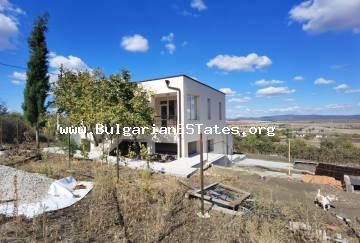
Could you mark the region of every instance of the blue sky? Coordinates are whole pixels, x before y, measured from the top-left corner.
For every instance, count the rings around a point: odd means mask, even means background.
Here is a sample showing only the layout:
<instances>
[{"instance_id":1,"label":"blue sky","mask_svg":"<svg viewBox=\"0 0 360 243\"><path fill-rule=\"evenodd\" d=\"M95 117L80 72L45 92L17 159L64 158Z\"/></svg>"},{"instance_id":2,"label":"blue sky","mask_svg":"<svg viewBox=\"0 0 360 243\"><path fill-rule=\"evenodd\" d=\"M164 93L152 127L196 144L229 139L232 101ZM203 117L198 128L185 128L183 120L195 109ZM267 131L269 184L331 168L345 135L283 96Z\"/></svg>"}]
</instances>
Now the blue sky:
<instances>
[{"instance_id":1,"label":"blue sky","mask_svg":"<svg viewBox=\"0 0 360 243\"><path fill-rule=\"evenodd\" d=\"M50 15L47 37L48 47L51 52L49 56L50 72L56 73L60 63L71 69L101 68L107 74L116 72L123 68L130 69L134 80L139 80L183 73L200 80L227 93L227 117L272 115L283 114L360 114L360 0L315 0L311 1L295 0L258 0L248 1L226 0L222 1L210 0L165 0L149 1L143 0L103 1L50 1L40 0L32 1L0 0L0 63L26 67L28 55L27 38L31 30L34 18L47 10ZM24 70L0 66L0 97L12 111L21 111L24 85Z\"/></svg>"}]
</instances>

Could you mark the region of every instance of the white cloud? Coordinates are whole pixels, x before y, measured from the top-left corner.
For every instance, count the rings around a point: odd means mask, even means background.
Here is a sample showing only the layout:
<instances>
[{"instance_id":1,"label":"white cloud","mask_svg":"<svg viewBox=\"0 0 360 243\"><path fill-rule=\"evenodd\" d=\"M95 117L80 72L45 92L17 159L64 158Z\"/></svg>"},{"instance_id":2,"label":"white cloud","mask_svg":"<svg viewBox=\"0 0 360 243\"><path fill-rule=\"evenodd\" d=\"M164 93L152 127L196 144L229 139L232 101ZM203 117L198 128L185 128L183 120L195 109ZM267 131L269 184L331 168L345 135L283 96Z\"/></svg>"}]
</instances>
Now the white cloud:
<instances>
[{"instance_id":1,"label":"white cloud","mask_svg":"<svg viewBox=\"0 0 360 243\"><path fill-rule=\"evenodd\" d=\"M227 101L230 103L246 103L250 101L251 99L250 97L246 96L238 98L232 98Z\"/></svg>"},{"instance_id":2,"label":"white cloud","mask_svg":"<svg viewBox=\"0 0 360 243\"><path fill-rule=\"evenodd\" d=\"M173 34L172 32L165 36L162 36L161 41L166 42L165 47L167 49L168 53L172 55L176 50L176 46L173 42L175 37L174 32Z\"/></svg>"},{"instance_id":3,"label":"white cloud","mask_svg":"<svg viewBox=\"0 0 360 243\"><path fill-rule=\"evenodd\" d=\"M23 83L23 81L21 80L11 80L11 84L12 83L15 85L19 85Z\"/></svg>"},{"instance_id":4,"label":"white cloud","mask_svg":"<svg viewBox=\"0 0 360 243\"><path fill-rule=\"evenodd\" d=\"M271 86L269 87L257 90L256 95L259 96L269 96L278 95L294 93L296 91L295 89L291 89L291 90L287 87L275 87Z\"/></svg>"},{"instance_id":5,"label":"white cloud","mask_svg":"<svg viewBox=\"0 0 360 243\"><path fill-rule=\"evenodd\" d=\"M170 32L172 33L167 34L169 35L163 36L161 37L161 41L172 42L173 41L175 37L174 33Z\"/></svg>"},{"instance_id":6,"label":"white cloud","mask_svg":"<svg viewBox=\"0 0 360 243\"><path fill-rule=\"evenodd\" d=\"M192 0L190 6L191 4L191 7L198 10L198 11L202 11L207 9L207 7L203 0Z\"/></svg>"},{"instance_id":7,"label":"white cloud","mask_svg":"<svg viewBox=\"0 0 360 243\"><path fill-rule=\"evenodd\" d=\"M219 55L212 59L207 63L207 66L211 68L214 67L227 71L243 71L247 72L256 70L257 69L262 69L272 64L272 61L266 56L259 56L255 53L251 53L250 55L244 56Z\"/></svg>"},{"instance_id":8,"label":"white cloud","mask_svg":"<svg viewBox=\"0 0 360 243\"><path fill-rule=\"evenodd\" d=\"M49 65L50 67L55 69L59 69L61 66L62 65L64 69L73 70L71 71L76 71L91 70L91 69L81 58L71 55L67 56L67 57L59 55L55 55L57 54L53 52L49 54Z\"/></svg>"},{"instance_id":9,"label":"white cloud","mask_svg":"<svg viewBox=\"0 0 360 243\"><path fill-rule=\"evenodd\" d=\"M355 93L360 93L360 89L348 89L350 90L347 90L344 92L350 94Z\"/></svg>"},{"instance_id":10,"label":"white cloud","mask_svg":"<svg viewBox=\"0 0 360 243\"><path fill-rule=\"evenodd\" d=\"M299 110L301 108L298 106L290 106L290 107L274 108L269 109L268 111L271 112L277 112L281 113L288 112L295 112Z\"/></svg>"},{"instance_id":11,"label":"white cloud","mask_svg":"<svg viewBox=\"0 0 360 243\"><path fill-rule=\"evenodd\" d=\"M280 84L284 83L283 81L279 80L269 80L261 79L263 80L259 80L255 82L255 85L258 86L266 86L274 84Z\"/></svg>"},{"instance_id":12,"label":"white cloud","mask_svg":"<svg viewBox=\"0 0 360 243\"><path fill-rule=\"evenodd\" d=\"M292 79L296 81L300 81L304 80L304 77L303 76L296 76Z\"/></svg>"},{"instance_id":13,"label":"white cloud","mask_svg":"<svg viewBox=\"0 0 360 243\"><path fill-rule=\"evenodd\" d=\"M49 58L49 67L53 69L49 75L49 81L52 82L56 82L58 78L57 75L59 73L59 69L62 65L64 69L72 71L83 71L87 70L92 71L92 70L81 58L71 55L67 56L58 55L54 52L50 52L48 56Z\"/></svg>"},{"instance_id":14,"label":"white cloud","mask_svg":"<svg viewBox=\"0 0 360 243\"><path fill-rule=\"evenodd\" d=\"M19 72L15 71L8 77L12 78L11 82L16 85L20 85L20 84L24 83L24 82L26 79L26 73L24 72Z\"/></svg>"},{"instance_id":15,"label":"white cloud","mask_svg":"<svg viewBox=\"0 0 360 243\"><path fill-rule=\"evenodd\" d=\"M289 13L291 19L303 24L302 25L302 30L310 32L340 31L350 30L356 33L360 31L360 0L307 0L292 8Z\"/></svg>"},{"instance_id":16,"label":"white cloud","mask_svg":"<svg viewBox=\"0 0 360 243\"><path fill-rule=\"evenodd\" d=\"M19 32L18 25L19 25L17 16L20 14L26 14L23 10L19 8L14 6L13 4L6 0L0 0L0 50L11 49L15 48L15 42Z\"/></svg>"},{"instance_id":17,"label":"white cloud","mask_svg":"<svg viewBox=\"0 0 360 243\"><path fill-rule=\"evenodd\" d=\"M219 90L224 93L228 95L232 95L236 94L236 91L235 91L230 88L220 88Z\"/></svg>"},{"instance_id":18,"label":"white cloud","mask_svg":"<svg viewBox=\"0 0 360 243\"><path fill-rule=\"evenodd\" d=\"M17 80L25 81L26 79L26 72L18 72L16 71L12 73L10 77Z\"/></svg>"},{"instance_id":19,"label":"white cloud","mask_svg":"<svg viewBox=\"0 0 360 243\"><path fill-rule=\"evenodd\" d=\"M236 106L235 108L231 109L226 109L226 117L229 118L235 118L247 116L253 116L258 113L257 112L256 110L252 110L252 109L245 106Z\"/></svg>"},{"instance_id":20,"label":"white cloud","mask_svg":"<svg viewBox=\"0 0 360 243\"><path fill-rule=\"evenodd\" d=\"M168 50L169 54L173 54L176 50L176 48L175 44L171 43L167 43L165 46L166 49Z\"/></svg>"},{"instance_id":21,"label":"white cloud","mask_svg":"<svg viewBox=\"0 0 360 243\"><path fill-rule=\"evenodd\" d=\"M335 87L334 86L334 90L339 91L344 91L349 89L350 87L346 84L341 84L339 85Z\"/></svg>"},{"instance_id":22,"label":"white cloud","mask_svg":"<svg viewBox=\"0 0 360 243\"><path fill-rule=\"evenodd\" d=\"M11 13L20 14L25 14L25 13L21 8L17 7L7 0L0 0L0 12L4 12L7 11Z\"/></svg>"},{"instance_id":23,"label":"white cloud","mask_svg":"<svg viewBox=\"0 0 360 243\"><path fill-rule=\"evenodd\" d=\"M339 92L343 92L348 94L359 93L360 93L360 89L354 89L352 88L348 85L344 83L345 84L341 84L335 87L334 86L334 90L338 91Z\"/></svg>"},{"instance_id":24,"label":"white cloud","mask_svg":"<svg viewBox=\"0 0 360 243\"><path fill-rule=\"evenodd\" d=\"M0 50L11 49L15 47L14 40L18 34L19 30L18 32L17 22L16 22L11 18L5 15L0 13Z\"/></svg>"},{"instance_id":25,"label":"white cloud","mask_svg":"<svg viewBox=\"0 0 360 243\"><path fill-rule=\"evenodd\" d=\"M327 109L336 109L334 110L340 109L351 108L351 105L347 104L329 104L325 106Z\"/></svg>"},{"instance_id":26,"label":"white cloud","mask_svg":"<svg viewBox=\"0 0 360 243\"><path fill-rule=\"evenodd\" d=\"M328 84L332 84L336 82L337 81L333 80L326 79L322 77L319 78L314 81L315 86L316 85L321 85L325 84L324 85Z\"/></svg>"},{"instance_id":27,"label":"white cloud","mask_svg":"<svg viewBox=\"0 0 360 243\"><path fill-rule=\"evenodd\" d=\"M132 36L126 36L122 37L121 46L126 50L130 52L146 52L149 48L148 40L144 37L142 35L136 34Z\"/></svg>"}]
</instances>

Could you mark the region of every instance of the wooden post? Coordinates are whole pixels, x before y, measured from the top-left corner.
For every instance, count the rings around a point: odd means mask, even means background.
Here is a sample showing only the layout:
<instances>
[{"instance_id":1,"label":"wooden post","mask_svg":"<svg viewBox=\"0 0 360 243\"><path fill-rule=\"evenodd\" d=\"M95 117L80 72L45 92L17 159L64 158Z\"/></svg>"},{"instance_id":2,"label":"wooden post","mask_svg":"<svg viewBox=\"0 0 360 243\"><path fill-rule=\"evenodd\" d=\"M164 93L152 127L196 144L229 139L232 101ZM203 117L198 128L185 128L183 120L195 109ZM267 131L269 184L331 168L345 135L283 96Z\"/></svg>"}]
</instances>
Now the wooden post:
<instances>
[{"instance_id":1,"label":"wooden post","mask_svg":"<svg viewBox=\"0 0 360 243\"><path fill-rule=\"evenodd\" d=\"M201 132L200 135L200 171L201 189L201 214L203 215L205 214L204 209L204 183L203 166L203 137Z\"/></svg>"},{"instance_id":2,"label":"wooden post","mask_svg":"<svg viewBox=\"0 0 360 243\"><path fill-rule=\"evenodd\" d=\"M290 138L288 138L288 155L289 169L288 174L291 175L291 147Z\"/></svg>"},{"instance_id":3,"label":"wooden post","mask_svg":"<svg viewBox=\"0 0 360 243\"><path fill-rule=\"evenodd\" d=\"M117 182L119 182L119 135L117 135L117 139L116 144L117 142L116 157L116 161L117 177Z\"/></svg>"},{"instance_id":4,"label":"wooden post","mask_svg":"<svg viewBox=\"0 0 360 243\"><path fill-rule=\"evenodd\" d=\"M70 169L71 165L71 161L70 163L71 155L71 140L70 131L68 134L68 166Z\"/></svg>"},{"instance_id":5,"label":"wooden post","mask_svg":"<svg viewBox=\"0 0 360 243\"><path fill-rule=\"evenodd\" d=\"M16 141L17 139L16 143L18 146L19 142L19 119L17 116L16 122L17 120L16 131Z\"/></svg>"},{"instance_id":6,"label":"wooden post","mask_svg":"<svg viewBox=\"0 0 360 243\"><path fill-rule=\"evenodd\" d=\"M201 198L201 212L197 213L197 215L201 218L208 218L211 216L207 213L205 213L204 204L204 192L205 194L204 187L204 167L203 150L203 135L204 134L200 133L200 171L200 176L201 184L200 188Z\"/></svg>"},{"instance_id":7,"label":"wooden post","mask_svg":"<svg viewBox=\"0 0 360 243\"><path fill-rule=\"evenodd\" d=\"M105 163L104 162L104 154L105 150L104 145L105 141L105 137L103 134L102 145L102 153L101 164Z\"/></svg>"}]
</instances>

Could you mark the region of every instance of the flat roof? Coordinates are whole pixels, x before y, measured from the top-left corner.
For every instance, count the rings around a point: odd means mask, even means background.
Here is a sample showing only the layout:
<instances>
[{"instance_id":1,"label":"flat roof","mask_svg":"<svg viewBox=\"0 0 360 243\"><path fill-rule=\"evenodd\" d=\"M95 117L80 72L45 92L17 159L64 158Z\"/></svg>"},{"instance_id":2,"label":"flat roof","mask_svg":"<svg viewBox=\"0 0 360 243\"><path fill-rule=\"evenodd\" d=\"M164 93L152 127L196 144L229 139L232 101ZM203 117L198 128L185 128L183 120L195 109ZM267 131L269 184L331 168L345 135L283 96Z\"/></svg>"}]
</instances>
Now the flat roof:
<instances>
[{"instance_id":1,"label":"flat roof","mask_svg":"<svg viewBox=\"0 0 360 243\"><path fill-rule=\"evenodd\" d=\"M207 87L220 93L224 95L226 95L225 93L206 84L187 75L183 74L181 74L177 75L167 76L155 78L139 81L135 81L138 82L144 82L153 81L161 79L165 79L178 77L182 76L187 78L202 85Z\"/></svg>"}]
</instances>

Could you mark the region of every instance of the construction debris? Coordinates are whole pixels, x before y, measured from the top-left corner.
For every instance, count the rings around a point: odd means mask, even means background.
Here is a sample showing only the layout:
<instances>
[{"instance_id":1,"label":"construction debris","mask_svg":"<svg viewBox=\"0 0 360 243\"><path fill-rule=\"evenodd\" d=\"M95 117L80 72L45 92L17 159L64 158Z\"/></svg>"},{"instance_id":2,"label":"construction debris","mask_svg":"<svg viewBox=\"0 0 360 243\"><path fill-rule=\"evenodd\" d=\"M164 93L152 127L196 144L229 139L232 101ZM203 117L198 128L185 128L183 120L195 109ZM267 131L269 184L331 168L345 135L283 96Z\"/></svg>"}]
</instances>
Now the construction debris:
<instances>
[{"instance_id":1,"label":"construction debris","mask_svg":"<svg viewBox=\"0 0 360 243\"><path fill-rule=\"evenodd\" d=\"M212 205L210 209L212 209L223 212L229 214L236 215L240 215L245 212L238 212L238 210L249 212L251 211L251 206L248 205L253 203L253 201L249 199L250 193L242 190L238 188L233 187L216 182L208 185L204 187L204 197L205 203ZM191 189L186 193L186 197L192 197L201 199L201 190L195 187L189 183L184 181L178 181L182 184Z\"/></svg>"},{"instance_id":2,"label":"construction debris","mask_svg":"<svg viewBox=\"0 0 360 243\"><path fill-rule=\"evenodd\" d=\"M302 182L308 183L317 184L329 185L340 189L342 188L342 184L341 181L335 179L335 178L327 176L309 175L305 175L301 177Z\"/></svg>"}]
</instances>

